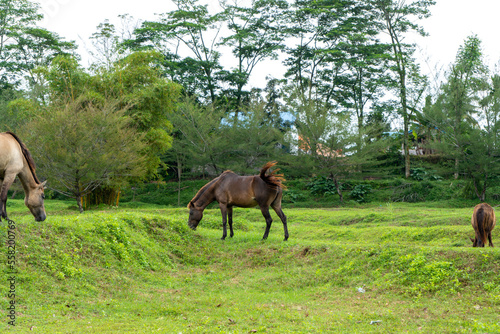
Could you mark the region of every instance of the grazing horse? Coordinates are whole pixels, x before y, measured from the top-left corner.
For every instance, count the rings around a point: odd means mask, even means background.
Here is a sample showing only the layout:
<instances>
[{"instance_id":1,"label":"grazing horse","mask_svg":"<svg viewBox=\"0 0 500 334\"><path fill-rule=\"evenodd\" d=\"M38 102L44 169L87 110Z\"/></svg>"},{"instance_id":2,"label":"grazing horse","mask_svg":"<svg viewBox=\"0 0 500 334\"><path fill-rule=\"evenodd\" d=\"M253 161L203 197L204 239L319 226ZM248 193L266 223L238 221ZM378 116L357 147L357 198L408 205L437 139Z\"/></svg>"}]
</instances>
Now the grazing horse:
<instances>
[{"instance_id":1,"label":"grazing horse","mask_svg":"<svg viewBox=\"0 0 500 334\"><path fill-rule=\"evenodd\" d=\"M475 236L474 240L470 238L473 243L473 247L484 247L488 238L490 248L493 247L491 236L491 232L495 226L496 222L495 214L493 209L488 203L482 203L475 206L473 213L471 222L473 227L475 231Z\"/></svg>"},{"instance_id":2,"label":"grazing horse","mask_svg":"<svg viewBox=\"0 0 500 334\"><path fill-rule=\"evenodd\" d=\"M29 209L37 221L42 221L46 219L46 215L44 207L44 188L46 182L40 183L35 173L35 165L32 157L28 149L14 133L10 132L0 133L0 213L2 218L8 219L6 209L6 205L8 190L14 181L16 176L18 176L24 189L25 195L25 204Z\"/></svg>"},{"instance_id":3,"label":"grazing horse","mask_svg":"<svg viewBox=\"0 0 500 334\"><path fill-rule=\"evenodd\" d=\"M222 213L223 229L222 241L226 238L227 234L226 222L229 222L230 234L230 238L234 236L232 220L233 206L247 208L259 206L266 221L266 228L262 239L267 239L272 222L271 216L269 212L270 205L282 221L284 229L284 240L288 240L287 220L281 208L281 203L284 185L282 185L283 175L276 174L277 170L266 174L267 171L277 163L275 162L268 162L261 170L259 175L251 176L240 176L230 171L226 171L202 187L188 205L190 211L188 225L194 230L198 225L203 216L203 211L208 205L214 201L218 202Z\"/></svg>"}]
</instances>

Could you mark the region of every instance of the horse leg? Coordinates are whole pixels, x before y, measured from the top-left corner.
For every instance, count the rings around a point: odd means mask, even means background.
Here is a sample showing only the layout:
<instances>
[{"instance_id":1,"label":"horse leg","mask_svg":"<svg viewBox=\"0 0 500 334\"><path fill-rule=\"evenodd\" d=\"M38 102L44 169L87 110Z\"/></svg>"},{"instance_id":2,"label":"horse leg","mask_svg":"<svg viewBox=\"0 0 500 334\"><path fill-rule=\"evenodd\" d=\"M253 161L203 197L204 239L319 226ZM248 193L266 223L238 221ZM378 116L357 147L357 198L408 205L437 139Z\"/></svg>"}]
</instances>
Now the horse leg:
<instances>
[{"instance_id":1,"label":"horse leg","mask_svg":"<svg viewBox=\"0 0 500 334\"><path fill-rule=\"evenodd\" d=\"M272 207L278 216L281 220L283 224L284 232L284 241L287 241L289 235L287 227L287 219L281 208L281 205L272 205Z\"/></svg>"},{"instance_id":2,"label":"horse leg","mask_svg":"<svg viewBox=\"0 0 500 334\"><path fill-rule=\"evenodd\" d=\"M230 230L230 237L232 238L234 236L233 227L232 215L233 213L233 207L231 206L229 207L227 207L228 218L228 222Z\"/></svg>"},{"instance_id":3,"label":"horse leg","mask_svg":"<svg viewBox=\"0 0 500 334\"><path fill-rule=\"evenodd\" d=\"M267 207L261 206L260 208L263 215L266 221L266 229L262 239L264 240L268 238L268 237L272 222L272 218L269 212L269 207Z\"/></svg>"},{"instance_id":4,"label":"horse leg","mask_svg":"<svg viewBox=\"0 0 500 334\"><path fill-rule=\"evenodd\" d=\"M494 247L492 241L491 236L491 232L488 233L488 238L490 247Z\"/></svg>"},{"instance_id":5,"label":"horse leg","mask_svg":"<svg viewBox=\"0 0 500 334\"><path fill-rule=\"evenodd\" d=\"M283 223L284 233L284 241L287 241L289 235L287 227L287 218L283 212L281 206L282 194L283 196L282 190L280 190L280 191L275 199L271 204L271 206L274 210Z\"/></svg>"},{"instance_id":6,"label":"horse leg","mask_svg":"<svg viewBox=\"0 0 500 334\"><path fill-rule=\"evenodd\" d=\"M0 196L0 207L1 217L7 219L8 219L6 209L6 204L8 191L10 187L14 181L16 175L14 174L6 174L4 179L1 185Z\"/></svg>"},{"instance_id":7,"label":"horse leg","mask_svg":"<svg viewBox=\"0 0 500 334\"><path fill-rule=\"evenodd\" d=\"M228 209L226 205L222 203L219 203L222 216L223 226L223 234L221 239L224 241L227 235L227 213Z\"/></svg>"}]
</instances>

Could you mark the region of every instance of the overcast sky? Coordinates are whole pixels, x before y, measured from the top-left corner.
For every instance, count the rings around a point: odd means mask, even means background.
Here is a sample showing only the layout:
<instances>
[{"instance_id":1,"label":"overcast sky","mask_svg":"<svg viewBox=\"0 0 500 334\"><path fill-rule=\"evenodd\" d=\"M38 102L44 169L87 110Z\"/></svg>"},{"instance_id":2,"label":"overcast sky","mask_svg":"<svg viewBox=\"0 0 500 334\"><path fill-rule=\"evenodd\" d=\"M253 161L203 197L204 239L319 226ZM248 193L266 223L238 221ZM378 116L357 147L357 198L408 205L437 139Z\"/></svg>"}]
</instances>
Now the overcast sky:
<instances>
[{"instance_id":1,"label":"overcast sky","mask_svg":"<svg viewBox=\"0 0 500 334\"><path fill-rule=\"evenodd\" d=\"M436 68L446 69L454 60L459 47L469 35L476 34L482 42L483 50L487 63L491 68L500 61L500 41L498 29L498 15L500 8L500 0L436 0L437 4L431 8L432 16L421 23L430 36L417 40L421 49L419 53L422 60L422 69L425 73L434 72ZM39 0L45 17L42 26L68 40L75 40L80 47L79 54L85 53L85 45L92 33L96 32L96 26L108 18L112 22L118 23L117 16L121 14L131 14L135 19L150 20L155 19L155 13L164 13L176 9L170 0ZM253 80L263 80L267 74L277 77L281 77L282 73L277 73L277 65L271 63L255 69L260 73L261 77ZM219 3L215 0L209 3L214 6ZM253 86L260 86L257 82Z\"/></svg>"}]
</instances>

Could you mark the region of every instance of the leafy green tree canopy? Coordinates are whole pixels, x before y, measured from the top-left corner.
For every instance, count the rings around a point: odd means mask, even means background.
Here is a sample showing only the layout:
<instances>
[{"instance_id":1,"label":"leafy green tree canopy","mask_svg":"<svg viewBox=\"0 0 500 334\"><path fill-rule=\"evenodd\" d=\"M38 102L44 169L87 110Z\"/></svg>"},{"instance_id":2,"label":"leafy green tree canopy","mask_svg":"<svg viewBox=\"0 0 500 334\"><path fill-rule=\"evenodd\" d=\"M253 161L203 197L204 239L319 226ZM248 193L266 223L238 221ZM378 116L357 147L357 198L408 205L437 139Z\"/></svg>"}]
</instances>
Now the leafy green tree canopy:
<instances>
[{"instance_id":1,"label":"leafy green tree canopy","mask_svg":"<svg viewBox=\"0 0 500 334\"><path fill-rule=\"evenodd\" d=\"M87 100L85 96L81 96L66 104L53 104L42 114L23 126L21 131L23 138L31 147L40 171L49 181L49 186L58 192L75 199L81 212L83 212L82 198L99 187L109 185L116 187L124 184L132 178L144 178L147 172L144 152L146 144L142 139L141 135L130 126L130 119L125 116L127 110L119 108L119 104L108 102L104 105L97 107Z\"/></svg>"}]
</instances>

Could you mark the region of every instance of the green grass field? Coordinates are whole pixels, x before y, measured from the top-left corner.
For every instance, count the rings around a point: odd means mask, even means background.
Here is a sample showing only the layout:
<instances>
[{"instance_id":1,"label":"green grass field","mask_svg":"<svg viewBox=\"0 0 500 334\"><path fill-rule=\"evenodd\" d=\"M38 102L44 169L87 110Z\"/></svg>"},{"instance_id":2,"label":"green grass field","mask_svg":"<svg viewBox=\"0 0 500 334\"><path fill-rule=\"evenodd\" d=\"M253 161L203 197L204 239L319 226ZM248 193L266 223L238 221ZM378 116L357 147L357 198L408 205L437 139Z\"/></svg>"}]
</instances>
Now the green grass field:
<instances>
[{"instance_id":1,"label":"green grass field","mask_svg":"<svg viewBox=\"0 0 500 334\"><path fill-rule=\"evenodd\" d=\"M221 242L221 219L218 209L208 209L196 232L187 227L187 209L166 209L160 206L131 203L118 209L108 208L77 214L71 210L72 202L47 201L48 220L35 223L21 200L8 200L9 215L15 221L16 261L15 269L16 327L8 325L9 286L10 268L4 266L1 288L1 332L34 333L500 333L500 251L496 248L473 249L468 238L474 235L470 223L471 208L464 209L429 207L424 204L383 204L335 209L284 209L289 221L290 240L283 242L283 226L275 214L269 240L261 241L265 223L258 209L235 209L235 237ZM2 221L3 261L7 260L7 223ZM494 229L492 242L500 243Z\"/></svg>"}]
</instances>

